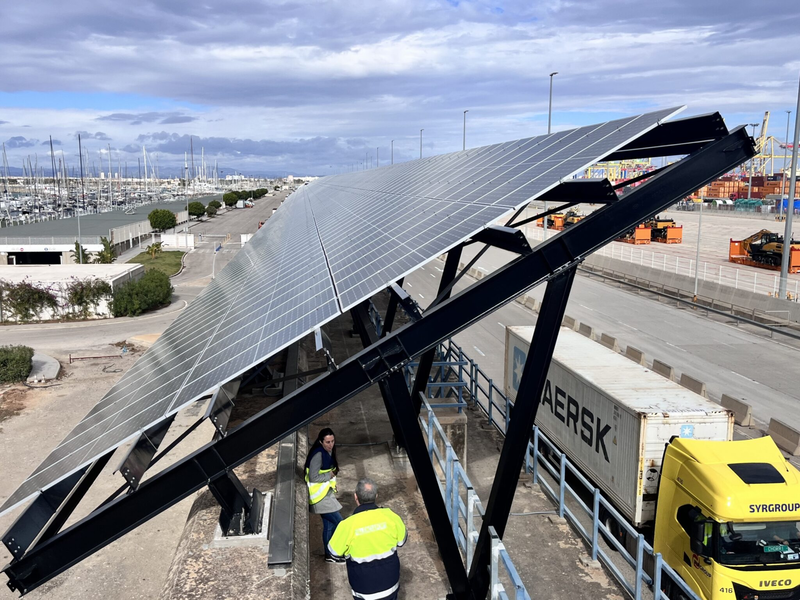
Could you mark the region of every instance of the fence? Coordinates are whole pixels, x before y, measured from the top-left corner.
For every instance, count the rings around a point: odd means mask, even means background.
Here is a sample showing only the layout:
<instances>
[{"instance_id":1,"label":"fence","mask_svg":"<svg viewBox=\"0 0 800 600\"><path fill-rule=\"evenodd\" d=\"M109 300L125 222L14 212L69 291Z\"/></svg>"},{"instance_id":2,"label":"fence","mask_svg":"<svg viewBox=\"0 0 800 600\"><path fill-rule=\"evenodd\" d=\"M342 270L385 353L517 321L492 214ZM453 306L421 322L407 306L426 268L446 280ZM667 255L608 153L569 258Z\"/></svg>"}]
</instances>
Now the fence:
<instances>
[{"instance_id":1,"label":"fence","mask_svg":"<svg viewBox=\"0 0 800 600\"><path fill-rule=\"evenodd\" d=\"M567 458L538 428L534 426L533 435L526 454L525 470L557 506L558 516L569 520L590 547L591 560L600 560L635 600L641 600L644 589L659 590L652 595L659 600L670 598L661 589L661 583L665 576L676 585L688 600L700 600L697 596L651 546L639 532L635 530ZM440 347L441 355L456 354L468 364L458 372L467 374L466 386L471 401L481 409L495 428L504 436L514 404L493 381L451 339ZM453 498L457 492L447 488L448 509L453 511L469 504L469 494L466 502ZM449 459L445 452L445 468L460 469L457 459ZM626 535L636 541L633 555L622 541ZM567 480L568 476L581 484L577 491ZM652 576L645 571L645 562L652 562ZM629 569L617 564L613 556L619 556ZM471 530L467 528L464 537L468 537Z\"/></svg>"},{"instance_id":2,"label":"fence","mask_svg":"<svg viewBox=\"0 0 800 600\"><path fill-rule=\"evenodd\" d=\"M693 277L697 276L699 280L728 286L752 292L777 296L779 288L780 275L770 272L757 273L759 272L701 261L698 266L694 260L641 249L629 244L615 244L611 243L599 249L596 254L648 267L666 272ZM525 231L526 235L534 239L544 240L544 231L536 227L528 227ZM793 294L796 301L800 292L800 280L788 281L787 291ZM558 233L548 231L548 238Z\"/></svg>"},{"instance_id":3,"label":"fence","mask_svg":"<svg viewBox=\"0 0 800 600\"><path fill-rule=\"evenodd\" d=\"M482 520L485 512L465 470L462 466L434 412L433 406L423 397L423 410L419 420L426 439L429 456L439 477L439 483L455 538L465 560L466 570L470 570L481 525L476 526L476 519ZM493 527L489 527L491 541L490 578L490 599L495 600L530 600L530 597L505 547ZM506 589L513 590L511 597Z\"/></svg>"}]
</instances>

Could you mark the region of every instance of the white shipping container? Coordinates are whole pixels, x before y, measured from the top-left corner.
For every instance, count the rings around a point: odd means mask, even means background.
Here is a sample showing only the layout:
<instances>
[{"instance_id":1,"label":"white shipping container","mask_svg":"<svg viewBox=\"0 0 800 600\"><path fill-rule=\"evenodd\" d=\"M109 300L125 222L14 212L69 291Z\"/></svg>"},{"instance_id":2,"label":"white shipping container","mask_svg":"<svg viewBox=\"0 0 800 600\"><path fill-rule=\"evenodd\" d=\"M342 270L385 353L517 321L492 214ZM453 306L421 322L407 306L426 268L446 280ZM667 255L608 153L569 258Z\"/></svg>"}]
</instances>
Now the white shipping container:
<instances>
[{"instance_id":1,"label":"white shipping container","mask_svg":"<svg viewBox=\"0 0 800 600\"><path fill-rule=\"evenodd\" d=\"M666 443L674 436L706 440L731 440L733 432L733 413L572 330L561 328L535 423L593 482L633 525L640 526L653 520L662 459ZM505 394L514 401L535 327L531 326L506 327Z\"/></svg>"}]
</instances>

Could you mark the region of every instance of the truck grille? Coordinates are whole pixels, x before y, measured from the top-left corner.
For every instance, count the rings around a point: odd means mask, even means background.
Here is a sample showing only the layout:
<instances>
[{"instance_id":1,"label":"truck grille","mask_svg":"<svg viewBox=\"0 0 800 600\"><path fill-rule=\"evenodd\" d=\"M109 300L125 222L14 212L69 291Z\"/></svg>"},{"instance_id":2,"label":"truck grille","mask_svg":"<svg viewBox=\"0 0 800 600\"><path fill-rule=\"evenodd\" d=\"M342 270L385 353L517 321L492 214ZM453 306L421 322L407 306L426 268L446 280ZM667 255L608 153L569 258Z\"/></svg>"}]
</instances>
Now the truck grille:
<instances>
[{"instance_id":1,"label":"truck grille","mask_svg":"<svg viewBox=\"0 0 800 600\"><path fill-rule=\"evenodd\" d=\"M733 586L737 600L800 600L800 586L791 589L775 590L754 590L744 586L734 583Z\"/></svg>"}]
</instances>

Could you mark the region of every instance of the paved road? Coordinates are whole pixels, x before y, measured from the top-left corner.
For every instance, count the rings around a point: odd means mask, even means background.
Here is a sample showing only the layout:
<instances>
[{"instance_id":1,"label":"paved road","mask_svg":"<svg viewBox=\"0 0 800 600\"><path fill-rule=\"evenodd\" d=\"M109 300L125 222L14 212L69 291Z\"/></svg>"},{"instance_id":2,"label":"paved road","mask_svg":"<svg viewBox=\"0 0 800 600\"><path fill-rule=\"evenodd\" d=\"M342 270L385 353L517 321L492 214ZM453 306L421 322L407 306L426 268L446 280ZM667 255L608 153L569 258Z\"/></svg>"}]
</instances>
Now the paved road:
<instances>
[{"instance_id":1,"label":"paved road","mask_svg":"<svg viewBox=\"0 0 800 600\"><path fill-rule=\"evenodd\" d=\"M645 352L650 360L655 357L671 365L680 373L684 372L705 382L710 396L717 399L724 393L743 398L753 406L754 416L763 423L775 416L800 429L798 374L800 350L760 334L746 331L730 324L711 320L690 310L681 309L638 296L633 293L581 276L576 279L566 314L616 338L622 348L630 344ZM481 365L486 373L502 382L504 355L504 325L534 324L535 314L514 303L503 308L456 336L456 341ZM423 307L434 297L442 263L436 260L423 269L407 278L406 288ZM491 272L512 257L507 253L492 248L477 265ZM531 294L541 299L545 286L538 286ZM464 262L475 254L471 247L465 253Z\"/></svg>"},{"instance_id":2,"label":"paved road","mask_svg":"<svg viewBox=\"0 0 800 600\"><path fill-rule=\"evenodd\" d=\"M253 209L234 209L210 220L191 225L192 233L205 233L207 239L186 255L184 271L172 279L175 290L172 303L169 307L137 317L74 323L6 326L2 328L4 344L26 344L42 352L68 353L123 341L137 335L161 333L169 326L183 308L195 298L210 281L214 259L213 247L231 233L231 241L224 242L214 265L218 274L241 248L240 233L256 233L259 220L267 220L272 213L272 208L278 207L288 192L281 192L274 196L264 198L256 202ZM139 253L139 249L133 249L120 256L120 262L124 262Z\"/></svg>"}]
</instances>

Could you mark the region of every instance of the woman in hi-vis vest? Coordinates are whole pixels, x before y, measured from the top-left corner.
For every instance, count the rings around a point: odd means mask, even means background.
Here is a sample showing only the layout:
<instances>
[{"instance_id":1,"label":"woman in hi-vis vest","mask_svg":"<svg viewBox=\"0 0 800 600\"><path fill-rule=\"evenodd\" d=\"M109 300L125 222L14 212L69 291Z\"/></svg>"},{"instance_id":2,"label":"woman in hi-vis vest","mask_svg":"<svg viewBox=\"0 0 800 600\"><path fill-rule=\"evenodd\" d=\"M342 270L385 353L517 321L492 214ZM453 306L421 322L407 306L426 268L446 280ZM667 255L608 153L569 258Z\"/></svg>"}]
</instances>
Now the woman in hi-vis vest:
<instances>
[{"instance_id":1,"label":"woman in hi-vis vest","mask_svg":"<svg viewBox=\"0 0 800 600\"><path fill-rule=\"evenodd\" d=\"M328 544L338 524L343 520L339 512L342 507L336 498L336 476L338 469L336 454L334 432L329 428L324 428L319 433L316 440L309 451L305 463L305 480L307 484L309 493L309 509L311 513L320 515L323 522L323 545L326 562L337 562L328 554Z\"/></svg>"}]
</instances>

